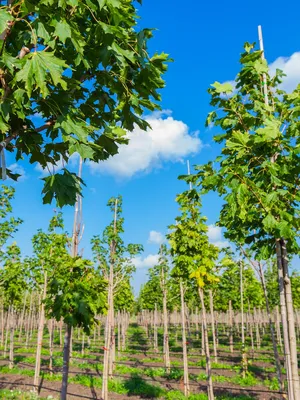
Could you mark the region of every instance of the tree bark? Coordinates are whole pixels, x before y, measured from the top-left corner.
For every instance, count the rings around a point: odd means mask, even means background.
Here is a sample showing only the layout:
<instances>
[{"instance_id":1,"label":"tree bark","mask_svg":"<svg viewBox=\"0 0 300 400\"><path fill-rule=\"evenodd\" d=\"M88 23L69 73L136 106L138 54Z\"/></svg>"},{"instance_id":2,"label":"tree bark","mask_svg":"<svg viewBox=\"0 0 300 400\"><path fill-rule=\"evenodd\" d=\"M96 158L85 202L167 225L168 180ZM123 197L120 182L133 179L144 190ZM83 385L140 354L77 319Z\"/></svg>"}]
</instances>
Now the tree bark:
<instances>
[{"instance_id":1,"label":"tree bark","mask_svg":"<svg viewBox=\"0 0 300 400\"><path fill-rule=\"evenodd\" d=\"M190 392L189 383L188 362L187 350L186 329L185 312L184 293L182 280L180 280L180 285L181 307L181 313L182 335L182 339L183 355L184 377L184 394L187 398L188 397Z\"/></svg>"},{"instance_id":2,"label":"tree bark","mask_svg":"<svg viewBox=\"0 0 300 400\"><path fill-rule=\"evenodd\" d=\"M281 367L278 351L277 346L274 330L269 303L267 290L264 273L261 262L260 264L259 262L259 273L263 290L264 295L266 304L266 307L271 335L272 342L275 361L277 374L277 378L280 385L281 390L283 391L284 389L284 383L282 378Z\"/></svg>"},{"instance_id":3,"label":"tree bark","mask_svg":"<svg viewBox=\"0 0 300 400\"><path fill-rule=\"evenodd\" d=\"M170 371L170 361L169 342L168 322L167 299L167 291L166 286L163 290L163 314L164 334L164 359L165 367L168 374Z\"/></svg>"},{"instance_id":4,"label":"tree bark","mask_svg":"<svg viewBox=\"0 0 300 400\"><path fill-rule=\"evenodd\" d=\"M44 283L42 299L40 307L40 317L38 331L37 343L36 356L35 370L34 381L34 388L38 387L39 383L40 370L41 362L41 354L43 338L43 335L45 319L44 300L45 300L47 291L47 271L45 271L44 274Z\"/></svg>"},{"instance_id":5,"label":"tree bark","mask_svg":"<svg viewBox=\"0 0 300 400\"><path fill-rule=\"evenodd\" d=\"M276 253L277 257L278 277L279 286L280 306L281 317L282 321L283 333L284 348L285 358L285 362L287 374L288 392L288 400L298 400L294 398L294 391L292 377L292 375L290 349L289 337L287 319L286 301L285 294L284 281L284 277L282 261L282 252L280 242L279 240L276 240Z\"/></svg>"},{"instance_id":6,"label":"tree bark","mask_svg":"<svg viewBox=\"0 0 300 400\"><path fill-rule=\"evenodd\" d=\"M60 400L67 400L68 377L69 373L69 369L70 351L70 340L72 332L72 327L71 325L67 325L65 334L64 339L63 361L63 373L62 380L61 393Z\"/></svg>"},{"instance_id":7,"label":"tree bark","mask_svg":"<svg viewBox=\"0 0 300 400\"><path fill-rule=\"evenodd\" d=\"M229 340L230 352L233 353L233 326L232 309L232 303L230 299L229 301Z\"/></svg>"},{"instance_id":8,"label":"tree bark","mask_svg":"<svg viewBox=\"0 0 300 400\"><path fill-rule=\"evenodd\" d=\"M216 363L218 362L217 353L217 346L216 342L215 325L214 314L213 299L212 290L209 290L210 305L211 321L212 333L213 339L214 357Z\"/></svg>"},{"instance_id":9,"label":"tree bark","mask_svg":"<svg viewBox=\"0 0 300 400\"><path fill-rule=\"evenodd\" d=\"M9 369L13 369L14 365L14 328L15 322L14 309L12 305L11 309L10 322L10 342L9 361Z\"/></svg>"},{"instance_id":10,"label":"tree bark","mask_svg":"<svg viewBox=\"0 0 300 400\"><path fill-rule=\"evenodd\" d=\"M288 328L290 349L291 359L291 368L293 385L294 395L294 399L300 399L300 386L298 369L297 348L295 326L295 319L294 314L292 294L291 283L289 276L288 267L288 259L285 240L280 240L282 261L284 280L284 284L286 303L287 310Z\"/></svg>"},{"instance_id":11,"label":"tree bark","mask_svg":"<svg viewBox=\"0 0 300 400\"><path fill-rule=\"evenodd\" d=\"M199 287L198 286L198 291L201 303L203 320L204 339L205 345L206 364L207 378L207 382L208 400L214 400L213 384L212 379L212 372L210 354L209 344L208 337L208 332L207 321L205 305L204 300L204 296L203 289Z\"/></svg>"}]
</instances>

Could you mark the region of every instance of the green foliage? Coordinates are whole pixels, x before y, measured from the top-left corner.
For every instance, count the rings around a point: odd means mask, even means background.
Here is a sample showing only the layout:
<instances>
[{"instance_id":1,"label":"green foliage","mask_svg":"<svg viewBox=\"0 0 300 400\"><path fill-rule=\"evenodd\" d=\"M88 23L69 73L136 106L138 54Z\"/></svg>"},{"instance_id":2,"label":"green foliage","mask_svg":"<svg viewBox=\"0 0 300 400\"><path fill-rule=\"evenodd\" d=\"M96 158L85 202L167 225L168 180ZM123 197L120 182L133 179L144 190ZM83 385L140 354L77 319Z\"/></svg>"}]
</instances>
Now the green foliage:
<instances>
[{"instance_id":1,"label":"green foliage","mask_svg":"<svg viewBox=\"0 0 300 400\"><path fill-rule=\"evenodd\" d=\"M147 309L150 310L154 310L156 305L157 309L162 310L163 306L163 289L168 290L169 282L169 270L168 261L167 257L168 253L166 246L162 245L159 252L159 262L155 267L149 268L148 273L149 278L147 282L143 285L141 287L137 301L136 305L138 310L139 311Z\"/></svg>"},{"instance_id":2,"label":"green foliage","mask_svg":"<svg viewBox=\"0 0 300 400\"><path fill-rule=\"evenodd\" d=\"M45 303L47 312L49 317L54 318L58 321L62 318L67 325L82 327L86 334L89 334L94 324L94 320L95 316L105 312L106 308L106 298L105 294L106 282L92 267L92 263L79 257L74 258L67 254L65 254L58 260L54 268L49 284L47 296Z\"/></svg>"},{"instance_id":3,"label":"green foliage","mask_svg":"<svg viewBox=\"0 0 300 400\"><path fill-rule=\"evenodd\" d=\"M228 310L228 305L230 299L232 301L232 309L239 310L241 306L240 283L240 267L236 262L232 261L222 270L220 277L220 281L214 296L214 308L217 310L224 311ZM264 298L261 285L255 275L252 267L246 264L243 268L243 299L246 309L249 305L251 309L262 307L264 304Z\"/></svg>"},{"instance_id":4,"label":"green foliage","mask_svg":"<svg viewBox=\"0 0 300 400\"><path fill-rule=\"evenodd\" d=\"M102 236L94 236L91 241L94 261L101 276L107 280L109 279L110 266L113 265L114 275L113 287L114 293L114 306L116 310L129 310L133 307L134 301L134 297L130 281L131 276L135 269L133 262L133 257L139 254L143 249L142 245L138 244L131 244L125 245L121 235L124 233L124 219L122 216L122 196L116 198L112 197L107 204L114 216L111 222L104 230Z\"/></svg>"},{"instance_id":5,"label":"green foliage","mask_svg":"<svg viewBox=\"0 0 300 400\"><path fill-rule=\"evenodd\" d=\"M225 200L220 216L219 225L227 228L225 236L237 245L248 245L258 259L267 259L275 253L275 238L283 238L287 240L288 251L292 254L298 253L299 247L297 240L299 229L299 191L296 189L300 180L299 169L299 145L300 85L290 95L278 88L283 74L278 69L274 76L270 75L266 61L261 58L261 52L253 50L253 45L246 44L244 52L241 56L241 69L236 79L235 91L229 95L224 94L227 90L215 84L209 90L214 111L209 115L208 122L221 129L223 133L214 137L215 142L223 144L222 150L215 162L197 167L198 172L195 176L183 178L200 186L203 192L214 190ZM267 81L268 101L267 105L263 87L263 73Z\"/></svg>"},{"instance_id":6,"label":"green foliage","mask_svg":"<svg viewBox=\"0 0 300 400\"><path fill-rule=\"evenodd\" d=\"M13 211L11 204L11 200L12 201L14 197L15 189L1 184L0 189L0 260L2 256L2 247L4 246L8 239L12 237L14 233L18 230L18 226L23 222L21 219L10 216Z\"/></svg>"},{"instance_id":7,"label":"green foliage","mask_svg":"<svg viewBox=\"0 0 300 400\"><path fill-rule=\"evenodd\" d=\"M19 247L14 242L12 245L8 246L4 255L3 256L3 269L0 270L0 286L3 292L4 298L7 306L18 307L22 304L23 297L27 287L28 287L28 280L29 274L25 264L21 259L21 251Z\"/></svg>"},{"instance_id":8,"label":"green foliage","mask_svg":"<svg viewBox=\"0 0 300 400\"><path fill-rule=\"evenodd\" d=\"M46 271L48 274L48 278L51 276L56 265L61 262L61 259L68 258L69 255L67 246L70 244L70 240L66 233L63 231L64 227L62 213L56 213L50 221L47 233L40 230L33 236L32 241L33 251L34 255L26 260L28 267L31 271L32 281L37 288L44 283L44 278ZM62 232L57 232L59 228Z\"/></svg>"},{"instance_id":9,"label":"green foliage","mask_svg":"<svg viewBox=\"0 0 300 400\"><path fill-rule=\"evenodd\" d=\"M271 263L269 263L265 273L266 286L267 288L269 303L271 308L274 308L275 306L279 306L279 299L278 272L276 262L276 260L271 260ZM300 309L300 276L297 271L293 271L290 276L292 292L293 302L295 309Z\"/></svg>"},{"instance_id":10,"label":"green foliage","mask_svg":"<svg viewBox=\"0 0 300 400\"><path fill-rule=\"evenodd\" d=\"M67 163L71 155L76 151L84 159L97 162L117 153L119 144L127 144L126 131L132 131L135 125L145 130L148 125L141 116L146 109L152 111L159 108L160 89L164 87L162 76L167 68L168 54L149 55L147 47L152 34L152 29L138 30L136 9L133 0L83 0L45 0L41 1L24 1L2 6L0 12L0 28L4 35L1 47L0 69L1 73L0 106L0 151L6 144L6 151L11 152L17 161L28 155L30 163L39 163L44 169L62 160ZM59 206L76 203L76 194L81 192L80 180L66 170L45 179L43 203L50 203L54 197ZM8 168L7 175L14 179L18 178ZM39 119L31 119L38 113Z\"/></svg>"},{"instance_id":11,"label":"green foliage","mask_svg":"<svg viewBox=\"0 0 300 400\"><path fill-rule=\"evenodd\" d=\"M176 200L180 207L181 215L176 218L176 224L169 227L171 233L167 235L170 243L174 267L172 271L172 275L182 279L194 278L198 286L202 287L207 283L213 283L219 280L217 279L212 272L218 258L219 253L219 249L215 246L209 243L207 233L208 229L205 223L206 217L202 216L200 211L201 205L201 201L199 195L196 190L188 190L177 196Z\"/></svg>"},{"instance_id":12,"label":"green foliage","mask_svg":"<svg viewBox=\"0 0 300 400\"><path fill-rule=\"evenodd\" d=\"M36 400L43 399L38 396L38 394L32 391L28 392L22 392L19 390L13 390L3 389L5 390L0 390L0 399L9 400ZM47 396L47 398L43 398L45 400L54 400L56 399L52 396Z\"/></svg>"}]
</instances>

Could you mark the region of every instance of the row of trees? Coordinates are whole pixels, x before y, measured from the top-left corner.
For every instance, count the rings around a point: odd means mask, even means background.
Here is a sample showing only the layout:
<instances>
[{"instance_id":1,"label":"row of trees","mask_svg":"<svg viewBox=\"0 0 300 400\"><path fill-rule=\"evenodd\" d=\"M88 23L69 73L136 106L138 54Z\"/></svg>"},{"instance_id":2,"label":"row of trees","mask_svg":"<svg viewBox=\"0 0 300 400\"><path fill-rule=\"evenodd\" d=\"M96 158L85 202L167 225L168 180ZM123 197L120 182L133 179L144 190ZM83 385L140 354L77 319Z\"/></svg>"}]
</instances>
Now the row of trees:
<instances>
[{"instance_id":1,"label":"row of trees","mask_svg":"<svg viewBox=\"0 0 300 400\"><path fill-rule=\"evenodd\" d=\"M107 314L105 354L103 381L103 397L107 399L107 382L108 374L112 375L113 363L115 356L115 323L114 311L129 310L133 308L134 300L130 279L134 269L132 262L133 257L142 251L142 246L133 244L125 245L121 237L123 232L122 203L122 197L109 199L108 205L114 214L111 224L106 228L101 236L96 236L91 240L94 262L72 253L72 243L75 237L75 242L78 248L79 241L77 237L80 233L80 226L76 225L76 235L71 237L65 232L61 212L54 215L46 232L40 230L32 237L33 254L29 257L22 256L21 251L16 242L9 243L22 221L11 216L12 212L11 201L14 195L14 189L2 185L0 201L2 206L0 215L1 245L0 261L1 265L0 278L0 284L2 300L2 320L5 312L7 317L6 326L12 326L10 341L10 367L13 367L14 324L15 316L24 316L25 310L31 310L33 296L37 297L38 309L38 320L37 346L34 385L38 387L39 381L44 328L46 319L52 319L63 322L66 326L64 349L64 358L62 392L61 397L66 399L70 352L72 337L72 329L76 327L81 328L88 336L95 327L96 316ZM80 213L80 209L75 209L75 218ZM2 340L4 330L2 325Z\"/></svg>"},{"instance_id":2,"label":"row of trees","mask_svg":"<svg viewBox=\"0 0 300 400\"><path fill-rule=\"evenodd\" d=\"M222 84L215 82L209 90L213 111L208 115L207 124L220 128L223 132L213 138L221 147L220 154L215 161L195 167L196 174L179 177L190 184L190 189L177 197L180 213L167 236L170 245L172 267L169 288L175 288L179 301L171 304L182 308L182 341L185 372L184 376L185 394L189 393L185 338L185 301L194 305L198 294L202 310L205 349L207 361L208 395L210 400L214 398L212 384L205 308L213 306L222 309L228 305L242 310L246 307L263 306L267 309L278 376L282 388L281 369L270 309L280 303L289 400L297 400L300 395L294 312L293 307L299 305L299 276L290 277L288 265L292 257L299 254L299 173L300 85L291 93L284 92L280 87L283 72L277 70L271 77L264 55L261 31L259 27L260 50L255 50L254 44L246 43L240 60L241 68L233 86L229 83ZM201 214L201 196L214 190L224 201L217 225L225 228L225 237L230 240L235 250L235 259L229 253L222 259L218 248L208 242L206 220ZM161 295L150 295L150 287L158 278L157 267L150 271L150 280L142 289L139 300L141 307L153 308L153 303L161 307ZM242 327L242 347L246 343Z\"/></svg>"},{"instance_id":3,"label":"row of trees","mask_svg":"<svg viewBox=\"0 0 300 400\"><path fill-rule=\"evenodd\" d=\"M214 307L215 311L224 311L228 310L229 301L231 301L233 310L240 310L241 301L240 286L240 267L236 261L233 266L223 266L216 272L219 279L218 283L211 286L214 298ZM155 304L158 310L162 310L163 306L163 292L160 287L160 278L159 265L148 270L148 280L141 288L135 304L133 304L137 311L146 310L155 310ZM255 270L251 264L244 262L243 273L243 301L245 302L246 308L251 310L258 309L265 309L266 304L264 295L260 280ZM273 309L280 304L278 294L278 281L276 259L264 267L264 273L270 308ZM168 280L167 282L169 295L167 299L167 310L172 311L180 308L180 291L178 279L172 275L169 274L170 266L168 266ZM291 275L292 290L294 306L296 309L300 309L300 277L298 271L293 271ZM188 281L185 296L185 302L189 309L193 309L198 306L198 298L195 293L191 280ZM210 305L208 298L205 302L206 306Z\"/></svg>"}]
</instances>

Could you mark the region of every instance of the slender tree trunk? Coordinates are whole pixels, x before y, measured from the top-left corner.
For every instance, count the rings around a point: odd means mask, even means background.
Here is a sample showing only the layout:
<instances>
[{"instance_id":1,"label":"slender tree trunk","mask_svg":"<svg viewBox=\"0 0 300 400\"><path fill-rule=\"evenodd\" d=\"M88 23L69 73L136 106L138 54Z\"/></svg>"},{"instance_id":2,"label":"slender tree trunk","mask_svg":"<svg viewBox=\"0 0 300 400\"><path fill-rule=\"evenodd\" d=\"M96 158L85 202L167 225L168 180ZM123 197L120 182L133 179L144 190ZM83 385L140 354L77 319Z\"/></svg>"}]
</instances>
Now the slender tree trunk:
<instances>
[{"instance_id":1,"label":"slender tree trunk","mask_svg":"<svg viewBox=\"0 0 300 400\"><path fill-rule=\"evenodd\" d=\"M4 319L4 299L2 296L1 316L1 347L3 347L4 343L5 330Z\"/></svg>"},{"instance_id":2,"label":"slender tree trunk","mask_svg":"<svg viewBox=\"0 0 300 400\"><path fill-rule=\"evenodd\" d=\"M26 307L26 303L28 292L26 291L24 299L23 308L20 321L19 332L19 341L20 343L23 331L23 325L25 313Z\"/></svg>"},{"instance_id":3,"label":"slender tree trunk","mask_svg":"<svg viewBox=\"0 0 300 400\"><path fill-rule=\"evenodd\" d=\"M283 349L283 347L281 333L280 319L279 308L277 305L275 309L276 327L276 331L277 341L279 344L281 352Z\"/></svg>"},{"instance_id":4,"label":"slender tree trunk","mask_svg":"<svg viewBox=\"0 0 300 400\"><path fill-rule=\"evenodd\" d=\"M180 284L181 306L181 313L182 335L182 339L183 355L184 377L184 394L186 397L189 396L190 391L189 384L188 361L187 350L187 348L186 329L185 312L184 293L182 280L180 280Z\"/></svg>"},{"instance_id":5,"label":"slender tree trunk","mask_svg":"<svg viewBox=\"0 0 300 400\"><path fill-rule=\"evenodd\" d=\"M245 348L245 342L244 317L243 298L243 265L241 261L240 264L240 288L241 308L241 324L242 344L242 360L243 368L242 373L244 379L246 375L247 366L247 362Z\"/></svg>"},{"instance_id":6,"label":"slender tree trunk","mask_svg":"<svg viewBox=\"0 0 300 400\"><path fill-rule=\"evenodd\" d=\"M165 287L163 290L163 314L164 334L164 359L165 367L168 374L170 371L170 359L169 344L169 340L168 321L167 300L167 290Z\"/></svg>"},{"instance_id":7,"label":"slender tree trunk","mask_svg":"<svg viewBox=\"0 0 300 400\"><path fill-rule=\"evenodd\" d=\"M277 346L272 319L271 314L269 303L267 290L264 273L261 262L260 264L259 262L259 273L264 294L266 305L266 307L269 323L273 348L277 374L277 378L280 385L281 390L283 391L284 389L284 385L282 377L280 360L279 357Z\"/></svg>"},{"instance_id":8,"label":"slender tree trunk","mask_svg":"<svg viewBox=\"0 0 300 400\"><path fill-rule=\"evenodd\" d=\"M199 287L198 286L198 291L201 303L202 311L203 322L204 338L205 346L206 364L207 378L207 382L208 400L214 400L213 384L212 379L212 372L210 354L209 344L208 337L208 329L207 322L205 305L204 300L204 296L203 289Z\"/></svg>"},{"instance_id":9,"label":"slender tree trunk","mask_svg":"<svg viewBox=\"0 0 300 400\"><path fill-rule=\"evenodd\" d=\"M46 299L47 287L47 271L44 271L44 283L42 299L40 307L40 317L38 331L37 343L36 356L35 370L34 381L34 387L37 388L39 384L40 369L41 363L41 354L43 338L44 327L45 319L44 300Z\"/></svg>"},{"instance_id":10,"label":"slender tree trunk","mask_svg":"<svg viewBox=\"0 0 300 400\"><path fill-rule=\"evenodd\" d=\"M82 340L81 351L81 355L84 356L85 341L85 335L83 331L82 333Z\"/></svg>"},{"instance_id":11,"label":"slender tree trunk","mask_svg":"<svg viewBox=\"0 0 300 400\"><path fill-rule=\"evenodd\" d=\"M12 305L11 309L10 324L10 342L9 361L9 369L13 369L14 365L14 331L15 321L14 308Z\"/></svg>"},{"instance_id":12,"label":"slender tree trunk","mask_svg":"<svg viewBox=\"0 0 300 400\"><path fill-rule=\"evenodd\" d=\"M63 345L63 332L62 334L63 326L63 321L61 317L61 320L59 322L59 335L60 349Z\"/></svg>"},{"instance_id":13,"label":"slender tree trunk","mask_svg":"<svg viewBox=\"0 0 300 400\"><path fill-rule=\"evenodd\" d=\"M210 305L211 321L212 330L213 342L214 354L214 358L216 363L218 362L217 353L217 346L216 342L215 325L214 314L213 299L212 290L209 290Z\"/></svg>"},{"instance_id":14,"label":"slender tree trunk","mask_svg":"<svg viewBox=\"0 0 300 400\"><path fill-rule=\"evenodd\" d=\"M232 303L230 299L229 301L229 338L230 352L233 353L233 326L232 309Z\"/></svg>"},{"instance_id":15,"label":"slender tree trunk","mask_svg":"<svg viewBox=\"0 0 300 400\"><path fill-rule=\"evenodd\" d=\"M288 392L288 400L298 400L294 398L294 391L292 377L291 359L290 352L289 334L288 331L287 316L286 303L284 285L284 276L282 262L281 250L280 241L276 239L276 253L277 257L278 277L279 285L280 305L280 309L282 322L283 332L284 349L285 357L285 362L287 374Z\"/></svg>"},{"instance_id":16,"label":"slender tree trunk","mask_svg":"<svg viewBox=\"0 0 300 400\"><path fill-rule=\"evenodd\" d=\"M63 374L62 378L61 395L60 400L67 400L67 394L68 380L69 370L70 350L70 341L72 330L72 326L67 324L64 339L63 360Z\"/></svg>"},{"instance_id":17,"label":"slender tree trunk","mask_svg":"<svg viewBox=\"0 0 300 400\"><path fill-rule=\"evenodd\" d=\"M290 349L291 359L291 368L293 384L294 396L295 399L300 399L300 386L298 369L297 348L295 326L295 322L293 304L291 284L288 271L288 259L285 240L281 239L280 243L281 247L282 264L283 268L284 281L284 285L286 302L288 323L288 328Z\"/></svg>"},{"instance_id":18,"label":"slender tree trunk","mask_svg":"<svg viewBox=\"0 0 300 400\"><path fill-rule=\"evenodd\" d=\"M109 352L111 333L110 314L109 310L107 316L106 320L105 337L104 352L103 365L102 386L102 399L104 400L108 400L108 377L109 357ZM110 287L109 290L108 297L110 297Z\"/></svg>"},{"instance_id":19,"label":"slender tree trunk","mask_svg":"<svg viewBox=\"0 0 300 400\"><path fill-rule=\"evenodd\" d=\"M30 300L29 312L28 317L27 327L26 336L26 341L25 346L27 349L29 341L29 337L31 322L32 316L33 300L33 293L31 293Z\"/></svg>"},{"instance_id":20,"label":"slender tree trunk","mask_svg":"<svg viewBox=\"0 0 300 400\"><path fill-rule=\"evenodd\" d=\"M6 318L6 323L5 340L4 344L3 357L6 358L7 347L8 343L8 336L10 328L10 324L11 324L10 320L11 306L9 306Z\"/></svg>"},{"instance_id":21,"label":"slender tree trunk","mask_svg":"<svg viewBox=\"0 0 300 400\"><path fill-rule=\"evenodd\" d=\"M118 331L118 357L120 357L121 345L121 321L122 323L121 318L121 313L119 309L118 311L117 317L118 323L117 321L118 325L118 329L117 327Z\"/></svg>"},{"instance_id":22,"label":"slender tree trunk","mask_svg":"<svg viewBox=\"0 0 300 400\"><path fill-rule=\"evenodd\" d=\"M153 336L154 352L158 353L158 340L157 323L157 304L155 303L154 317L153 320Z\"/></svg>"},{"instance_id":23,"label":"slender tree trunk","mask_svg":"<svg viewBox=\"0 0 300 400\"><path fill-rule=\"evenodd\" d=\"M50 374L52 377L53 371L53 344L54 334L53 323L53 319L50 319L49 323L48 327L49 325L49 366Z\"/></svg>"}]
</instances>

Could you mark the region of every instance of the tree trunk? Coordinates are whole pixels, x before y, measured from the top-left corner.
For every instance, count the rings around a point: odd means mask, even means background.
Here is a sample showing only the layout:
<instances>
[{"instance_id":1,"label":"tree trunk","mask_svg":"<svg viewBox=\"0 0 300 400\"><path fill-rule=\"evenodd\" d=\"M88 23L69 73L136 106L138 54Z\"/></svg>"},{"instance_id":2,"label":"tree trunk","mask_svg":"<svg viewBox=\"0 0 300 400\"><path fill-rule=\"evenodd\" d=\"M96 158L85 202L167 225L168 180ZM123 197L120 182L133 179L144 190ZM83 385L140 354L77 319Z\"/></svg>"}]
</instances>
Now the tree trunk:
<instances>
[{"instance_id":1,"label":"tree trunk","mask_svg":"<svg viewBox=\"0 0 300 400\"><path fill-rule=\"evenodd\" d=\"M213 299L212 290L209 290L210 305L211 321L212 333L213 339L214 357L216 363L218 362L217 353L217 346L216 342L215 325L214 314Z\"/></svg>"},{"instance_id":2,"label":"tree trunk","mask_svg":"<svg viewBox=\"0 0 300 400\"><path fill-rule=\"evenodd\" d=\"M26 303L28 292L26 291L24 299L23 308L20 321L19 332L19 341L20 343L23 331L23 325L25 313L26 307Z\"/></svg>"},{"instance_id":3,"label":"tree trunk","mask_svg":"<svg viewBox=\"0 0 300 400\"><path fill-rule=\"evenodd\" d=\"M168 322L167 299L167 290L165 287L163 290L163 314L164 334L164 360L166 371L168 374L170 371L170 361L169 342Z\"/></svg>"},{"instance_id":4,"label":"tree trunk","mask_svg":"<svg viewBox=\"0 0 300 400\"><path fill-rule=\"evenodd\" d=\"M67 400L67 394L68 380L69 370L70 350L70 340L72 332L72 327L71 325L67 325L64 340L63 361L63 373L62 380L61 393L60 400Z\"/></svg>"},{"instance_id":5,"label":"tree trunk","mask_svg":"<svg viewBox=\"0 0 300 400\"><path fill-rule=\"evenodd\" d=\"M233 326L232 309L232 303L230 299L229 301L229 338L230 352L233 353Z\"/></svg>"},{"instance_id":6,"label":"tree trunk","mask_svg":"<svg viewBox=\"0 0 300 400\"><path fill-rule=\"evenodd\" d=\"M207 322L205 305L204 300L204 296L203 289L199 287L198 286L198 291L201 303L202 311L203 322L204 338L205 346L206 364L207 378L207 382L208 400L214 400L213 384L212 379L212 372L210 354L209 344L208 337L208 329Z\"/></svg>"},{"instance_id":7,"label":"tree trunk","mask_svg":"<svg viewBox=\"0 0 300 400\"><path fill-rule=\"evenodd\" d=\"M53 371L53 341L54 337L53 320L52 318L49 322L49 358L49 366L50 374L52 377Z\"/></svg>"},{"instance_id":8,"label":"tree trunk","mask_svg":"<svg viewBox=\"0 0 300 400\"><path fill-rule=\"evenodd\" d=\"M155 303L154 317L153 320L153 334L154 352L158 353L158 339L157 322L157 304Z\"/></svg>"},{"instance_id":9,"label":"tree trunk","mask_svg":"<svg viewBox=\"0 0 300 400\"><path fill-rule=\"evenodd\" d=\"M13 369L14 365L14 328L15 324L14 309L12 305L11 309L10 324L10 342L9 361L9 369Z\"/></svg>"},{"instance_id":10,"label":"tree trunk","mask_svg":"<svg viewBox=\"0 0 300 400\"><path fill-rule=\"evenodd\" d=\"M243 300L243 265L241 261L240 263L240 288L241 308L241 322L242 350L242 367L243 365L242 374L244 379L246 375L247 366L247 362L245 348L245 338L244 323L244 319Z\"/></svg>"},{"instance_id":11,"label":"tree trunk","mask_svg":"<svg viewBox=\"0 0 300 400\"><path fill-rule=\"evenodd\" d=\"M290 349L289 337L287 319L286 301L285 297L284 280L283 267L282 263L281 248L280 241L276 239L276 253L277 257L278 277L279 286L280 304L280 309L282 321L283 333L284 348L285 358L285 362L287 374L288 392L288 400L297 400L297 398L294 398L294 391L292 377L292 375Z\"/></svg>"},{"instance_id":12,"label":"tree trunk","mask_svg":"<svg viewBox=\"0 0 300 400\"><path fill-rule=\"evenodd\" d=\"M45 271L44 274L44 283L42 299L40 307L40 317L38 331L37 343L36 356L35 370L34 381L34 388L38 387L39 383L40 370L41 362L41 355L43 336L45 318L44 301L46 297L47 287L47 271Z\"/></svg>"},{"instance_id":13,"label":"tree trunk","mask_svg":"<svg viewBox=\"0 0 300 400\"><path fill-rule=\"evenodd\" d=\"M277 378L280 385L281 390L284 391L284 383L282 378L280 361L277 346L272 319L271 314L268 297L267 288L266 286L264 273L261 262L260 264L259 262L259 273L264 294L266 305L266 307L269 323L273 348L277 374Z\"/></svg>"},{"instance_id":14,"label":"tree trunk","mask_svg":"<svg viewBox=\"0 0 300 400\"><path fill-rule=\"evenodd\" d=\"M190 392L189 385L188 361L187 350L186 329L185 312L184 293L182 280L180 280L180 284L181 306L181 313L182 335L182 339L183 355L184 377L184 394L187 398L188 397Z\"/></svg>"},{"instance_id":15,"label":"tree trunk","mask_svg":"<svg viewBox=\"0 0 300 400\"><path fill-rule=\"evenodd\" d=\"M293 385L294 395L294 399L300 399L300 386L298 369L297 348L295 326L295 322L293 304L291 284L288 271L288 259L285 240L281 239L280 243L281 245L281 251L282 261L284 280L284 285L287 311L289 339L291 359L291 368Z\"/></svg>"},{"instance_id":16,"label":"tree trunk","mask_svg":"<svg viewBox=\"0 0 300 400\"><path fill-rule=\"evenodd\" d=\"M104 350L103 365L102 386L102 399L104 400L108 400L108 376L109 356L109 352L111 333L110 317L110 313L109 310L107 316L106 320L105 335ZM108 296L110 297L110 288Z\"/></svg>"},{"instance_id":17,"label":"tree trunk","mask_svg":"<svg viewBox=\"0 0 300 400\"><path fill-rule=\"evenodd\" d=\"M32 316L33 298L33 292L30 297L30 302L28 318L27 328L26 335L26 341L25 345L26 349L28 347L29 339L30 328Z\"/></svg>"}]
</instances>

